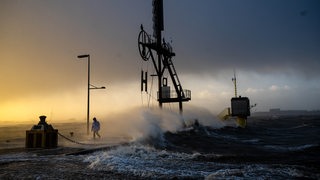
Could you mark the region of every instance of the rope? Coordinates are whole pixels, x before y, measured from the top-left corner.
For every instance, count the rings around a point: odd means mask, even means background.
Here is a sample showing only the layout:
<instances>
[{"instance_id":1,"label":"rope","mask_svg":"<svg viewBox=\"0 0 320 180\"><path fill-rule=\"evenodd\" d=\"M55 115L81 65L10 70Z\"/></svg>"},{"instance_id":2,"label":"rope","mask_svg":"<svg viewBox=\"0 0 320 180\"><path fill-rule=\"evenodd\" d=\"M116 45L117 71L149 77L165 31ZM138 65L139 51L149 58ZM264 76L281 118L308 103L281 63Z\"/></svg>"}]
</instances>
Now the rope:
<instances>
[{"instance_id":1,"label":"rope","mask_svg":"<svg viewBox=\"0 0 320 180\"><path fill-rule=\"evenodd\" d=\"M76 144L83 145L95 145L93 146L102 145L100 144L85 143L82 143L71 139L63 135L58 132L59 135L69 141Z\"/></svg>"}]
</instances>

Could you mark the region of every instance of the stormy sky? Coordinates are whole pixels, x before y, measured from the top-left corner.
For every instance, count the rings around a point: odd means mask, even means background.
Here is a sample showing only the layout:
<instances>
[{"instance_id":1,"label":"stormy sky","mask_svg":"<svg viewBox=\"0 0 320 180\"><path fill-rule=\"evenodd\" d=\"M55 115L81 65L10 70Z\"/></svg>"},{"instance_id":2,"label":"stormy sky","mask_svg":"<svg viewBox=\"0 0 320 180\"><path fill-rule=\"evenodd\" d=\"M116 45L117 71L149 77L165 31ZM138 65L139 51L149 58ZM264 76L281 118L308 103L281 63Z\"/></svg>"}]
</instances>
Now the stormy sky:
<instances>
[{"instance_id":1,"label":"stormy sky","mask_svg":"<svg viewBox=\"0 0 320 180\"><path fill-rule=\"evenodd\" d=\"M149 74L153 73L151 62L143 62L138 52L137 39L141 23L148 33L152 34L152 0L117 0L99 1L71 0L67 1L61 0L50 1L34 0L21 1L17 0L1 0L0 5L0 121L35 119L42 114L62 119L74 118L78 119L85 118L86 104L87 60L76 58L81 54L91 54L91 83L97 86L107 86L106 90L91 91L91 114L103 114L123 110L146 103L147 98L140 94L140 71L148 69ZM164 0L164 38L171 44L176 55L173 60L183 88L192 90L192 99L187 105L203 107L215 113L219 112L230 105L230 99L234 94L232 79L235 70L238 82L238 94L249 97L252 103L257 103L256 111L267 111L271 108L316 110L320 109L320 75L320 2L316 0L293 0L289 1L267 0L258 1L254 0L203 0L199 1L189 0L172 1Z\"/></svg>"}]
</instances>

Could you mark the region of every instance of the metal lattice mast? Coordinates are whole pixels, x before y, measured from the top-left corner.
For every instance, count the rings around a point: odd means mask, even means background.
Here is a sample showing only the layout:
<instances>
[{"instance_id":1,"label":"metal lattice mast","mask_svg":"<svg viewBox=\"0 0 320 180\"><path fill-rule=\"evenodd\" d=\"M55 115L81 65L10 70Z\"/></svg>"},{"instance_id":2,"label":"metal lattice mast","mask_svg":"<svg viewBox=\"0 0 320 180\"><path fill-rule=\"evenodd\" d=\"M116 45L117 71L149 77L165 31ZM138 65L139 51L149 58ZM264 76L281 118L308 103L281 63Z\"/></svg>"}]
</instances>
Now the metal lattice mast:
<instances>
[{"instance_id":1,"label":"metal lattice mast","mask_svg":"<svg viewBox=\"0 0 320 180\"><path fill-rule=\"evenodd\" d=\"M172 57L176 55L172 50L170 44L165 42L162 38L162 31L164 30L163 13L163 0L153 0L153 38L148 34L144 30L141 24L141 31L138 37L138 43L139 51L141 56L144 61L152 60L155 69L158 77L158 97L159 107L162 107L163 103L175 102L179 102L179 109L181 113L183 111L182 102L191 100L191 91L187 90L183 90L175 68L172 61ZM162 76L167 69L175 89L175 96L171 96L170 87L167 86L167 79ZM141 89L143 92L143 85L147 86L147 78L144 78L142 71L141 80ZM156 52L156 55L153 55L153 52ZM169 91L170 92L164 92Z\"/></svg>"}]
</instances>

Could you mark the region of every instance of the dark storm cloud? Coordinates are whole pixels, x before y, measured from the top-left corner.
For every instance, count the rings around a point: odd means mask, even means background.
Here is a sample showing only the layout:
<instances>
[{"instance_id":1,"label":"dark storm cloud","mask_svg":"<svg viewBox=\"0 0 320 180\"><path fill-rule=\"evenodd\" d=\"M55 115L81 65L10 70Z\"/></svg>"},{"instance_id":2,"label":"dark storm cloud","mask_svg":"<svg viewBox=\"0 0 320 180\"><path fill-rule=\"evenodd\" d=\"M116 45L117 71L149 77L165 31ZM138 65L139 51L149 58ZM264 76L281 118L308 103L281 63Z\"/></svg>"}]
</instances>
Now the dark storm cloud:
<instances>
[{"instance_id":1,"label":"dark storm cloud","mask_svg":"<svg viewBox=\"0 0 320 180\"><path fill-rule=\"evenodd\" d=\"M320 2L316 1L248 1L202 1L196 4L191 1L184 1L184 3L174 1L166 2L166 14L165 18L169 36L168 39L172 38L177 54L176 60L179 66L191 73L206 72L215 72L236 67L248 71L266 74L295 72L307 77L319 75L320 39L320 23L319 19L320 15ZM307 12L302 17L301 12Z\"/></svg>"}]
</instances>

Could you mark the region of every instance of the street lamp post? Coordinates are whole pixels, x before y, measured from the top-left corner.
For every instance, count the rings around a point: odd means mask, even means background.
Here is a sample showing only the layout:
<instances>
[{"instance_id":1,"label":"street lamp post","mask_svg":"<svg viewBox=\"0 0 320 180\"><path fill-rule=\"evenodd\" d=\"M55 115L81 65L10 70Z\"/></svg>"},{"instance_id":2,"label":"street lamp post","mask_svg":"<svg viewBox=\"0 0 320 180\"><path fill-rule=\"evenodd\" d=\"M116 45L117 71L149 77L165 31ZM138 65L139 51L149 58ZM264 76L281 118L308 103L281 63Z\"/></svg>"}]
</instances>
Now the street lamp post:
<instances>
[{"instance_id":1,"label":"street lamp post","mask_svg":"<svg viewBox=\"0 0 320 180\"><path fill-rule=\"evenodd\" d=\"M89 127L90 111L90 90L93 89L105 89L105 87L104 86L100 87L97 87L90 84L90 54L83 54L85 55L80 55L76 56L80 59L83 58L88 58L88 75L87 92L87 133L89 136Z\"/></svg>"}]
</instances>

